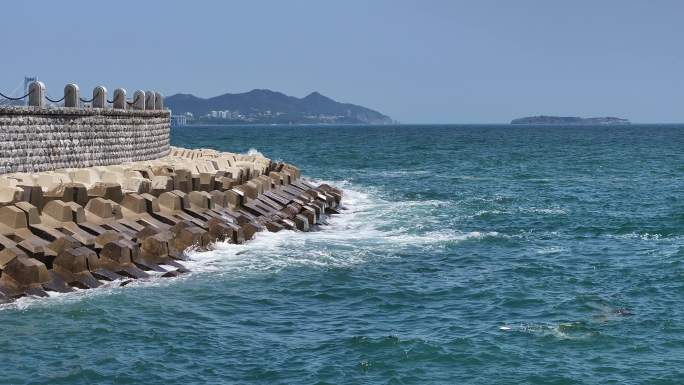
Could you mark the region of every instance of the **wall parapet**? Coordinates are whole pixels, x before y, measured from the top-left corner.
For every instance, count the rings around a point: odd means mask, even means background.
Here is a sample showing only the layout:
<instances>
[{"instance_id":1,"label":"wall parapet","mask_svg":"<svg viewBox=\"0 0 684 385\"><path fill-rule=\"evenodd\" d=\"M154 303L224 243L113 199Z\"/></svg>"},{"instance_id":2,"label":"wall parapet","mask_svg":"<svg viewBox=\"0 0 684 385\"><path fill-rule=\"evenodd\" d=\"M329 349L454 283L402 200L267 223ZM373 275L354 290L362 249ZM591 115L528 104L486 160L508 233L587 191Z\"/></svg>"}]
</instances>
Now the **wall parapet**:
<instances>
[{"instance_id":1,"label":"wall parapet","mask_svg":"<svg viewBox=\"0 0 684 385\"><path fill-rule=\"evenodd\" d=\"M157 159L167 155L170 149L170 112L165 110L119 109L80 107L47 107L29 106L15 107L0 107L0 174L16 172L36 172L67 168L102 166L138 161Z\"/></svg>"},{"instance_id":2,"label":"wall parapet","mask_svg":"<svg viewBox=\"0 0 684 385\"><path fill-rule=\"evenodd\" d=\"M131 110L102 108L80 107L70 107L52 106L44 107L22 106L10 106L0 106L0 115L30 115L61 116L67 115L80 116L88 116L94 113L105 116L129 116L152 117L156 116L161 117L170 117L170 110Z\"/></svg>"}]
</instances>

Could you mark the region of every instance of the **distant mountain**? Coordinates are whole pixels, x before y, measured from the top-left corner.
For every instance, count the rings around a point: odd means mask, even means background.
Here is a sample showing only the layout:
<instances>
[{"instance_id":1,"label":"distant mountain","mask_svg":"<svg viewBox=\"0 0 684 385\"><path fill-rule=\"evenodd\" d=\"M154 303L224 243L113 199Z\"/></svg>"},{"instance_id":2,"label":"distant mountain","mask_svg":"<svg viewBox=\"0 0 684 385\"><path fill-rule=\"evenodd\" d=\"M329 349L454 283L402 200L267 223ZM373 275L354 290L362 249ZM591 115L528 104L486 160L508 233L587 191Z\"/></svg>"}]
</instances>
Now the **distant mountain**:
<instances>
[{"instance_id":1,"label":"distant mountain","mask_svg":"<svg viewBox=\"0 0 684 385\"><path fill-rule=\"evenodd\" d=\"M265 89L256 89L245 93L232 94L228 93L215 97L204 99L188 94L176 94L165 98L164 103L176 115L192 113L194 122L201 123L213 122L256 123L346 123L369 124L389 124L394 122L391 118L376 111L357 105L346 103L340 103L317 92L313 92L302 99Z\"/></svg>"},{"instance_id":2,"label":"distant mountain","mask_svg":"<svg viewBox=\"0 0 684 385\"><path fill-rule=\"evenodd\" d=\"M512 120L510 124L535 124L558 125L617 125L630 124L630 120L613 117L596 117L592 118L570 117L544 116L537 116L533 117L526 117Z\"/></svg>"}]
</instances>

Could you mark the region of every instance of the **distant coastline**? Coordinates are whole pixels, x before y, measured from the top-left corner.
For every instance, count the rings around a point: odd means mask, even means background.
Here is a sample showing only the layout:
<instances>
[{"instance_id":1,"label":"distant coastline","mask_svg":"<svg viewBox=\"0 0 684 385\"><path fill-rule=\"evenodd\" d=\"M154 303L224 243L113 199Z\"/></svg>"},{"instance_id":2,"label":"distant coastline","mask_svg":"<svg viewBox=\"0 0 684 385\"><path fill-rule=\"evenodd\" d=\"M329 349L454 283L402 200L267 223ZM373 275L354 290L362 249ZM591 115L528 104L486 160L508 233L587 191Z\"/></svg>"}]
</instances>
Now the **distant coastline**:
<instances>
[{"instance_id":1,"label":"distant coastline","mask_svg":"<svg viewBox=\"0 0 684 385\"><path fill-rule=\"evenodd\" d=\"M215 124L281 124L285 125L294 124L357 124L384 125L397 123L392 118L377 111L359 105L348 103L340 103L317 92L313 92L302 99L266 89L256 89L245 93L233 94L229 93L206 99L187 94L176 94L165 98L165 106L172 110L172 126Z\"/></svg>"},{"instance_id":2,"label":"distant coastline","mask_svg":"<svg viewBox=\"0 0 684 385\"><path fill-rule=\"evenodd\" d=\"M574 117L544 116L536 116L532 117L525 117L512 120L510 124L516 125L517 124L533 124L556 125L627 125L632 123L629 120L615 117L592 117L590 118Z\"/></svg>"}]
</instances>

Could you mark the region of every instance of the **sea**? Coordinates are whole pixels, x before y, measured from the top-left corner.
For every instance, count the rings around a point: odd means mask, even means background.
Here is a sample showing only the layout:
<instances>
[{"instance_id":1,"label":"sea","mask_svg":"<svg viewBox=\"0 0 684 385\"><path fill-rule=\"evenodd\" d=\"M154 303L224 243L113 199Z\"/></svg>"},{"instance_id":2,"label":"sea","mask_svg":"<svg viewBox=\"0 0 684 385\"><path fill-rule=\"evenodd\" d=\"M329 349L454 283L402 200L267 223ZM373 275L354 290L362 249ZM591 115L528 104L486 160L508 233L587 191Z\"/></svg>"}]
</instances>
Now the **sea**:
<instances>
[{"instance_id":1,"label":"sea","mask_svg":"<svg viewBox=\"0 0 684 385\"><path fill-rule=\"evenodd\" d=\"M344 190L342 214L328 217L325 224L311 232L260 233L246 245L216 244L211 251L188 250L190 273L177 278L158 278L41 298L25 298L0 307L0 384L643 384L684 384L684 125L570 126L444 125L351 126L287 126L200 126L177 128L172 131L172 145L256 154L297 165L312 182L333 184Z\"/></svg>"}]
</instances>

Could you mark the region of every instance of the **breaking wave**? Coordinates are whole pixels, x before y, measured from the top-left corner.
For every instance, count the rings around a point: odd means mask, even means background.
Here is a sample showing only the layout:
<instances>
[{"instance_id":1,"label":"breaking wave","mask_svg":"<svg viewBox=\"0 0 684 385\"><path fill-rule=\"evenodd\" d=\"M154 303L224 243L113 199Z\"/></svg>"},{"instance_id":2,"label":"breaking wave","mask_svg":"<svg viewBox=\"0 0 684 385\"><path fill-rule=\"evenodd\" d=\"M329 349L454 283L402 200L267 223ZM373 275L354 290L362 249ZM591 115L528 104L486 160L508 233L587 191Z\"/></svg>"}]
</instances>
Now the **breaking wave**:
<instances>
[{"instance_id":1,"label":"breaking wave","mask_svg":"<svg viewBox=\"0 0 684 385\"><path fill-rule=\"evenodd\" d=\"M263 154L256 149L254 148L250 148L245 154L245 155L252 156L263 156Z\"/></svg>"}]
</instances>

